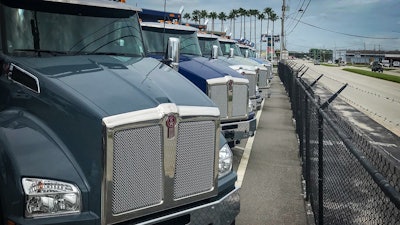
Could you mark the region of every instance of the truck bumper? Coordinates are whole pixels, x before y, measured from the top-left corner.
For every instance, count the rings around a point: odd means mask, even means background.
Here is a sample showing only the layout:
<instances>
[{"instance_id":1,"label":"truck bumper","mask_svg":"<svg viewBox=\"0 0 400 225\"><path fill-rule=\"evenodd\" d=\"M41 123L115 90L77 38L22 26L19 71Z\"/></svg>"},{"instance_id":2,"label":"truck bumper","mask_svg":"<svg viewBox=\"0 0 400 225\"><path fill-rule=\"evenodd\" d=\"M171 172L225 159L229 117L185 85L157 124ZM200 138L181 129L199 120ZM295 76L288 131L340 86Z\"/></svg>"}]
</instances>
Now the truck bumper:
<instances>
[{"instance_id":1,"label":"truck bumper","mask_svg":"<svg viewBox=\"0 0 400 225\"><path fill-rule=\"evenodd\" d=\"M236 188L222 197L212 202L172 213L167 215L137 223L123 222L120 224L129 225L156 225L163 224L174 225L178 224L195 225L203 225L207 224L220 225L231 225L240 211L240 197L239 192L240 188ZM59 217L48 218L28 219L28 220L21 218L20 219L14 218L10 218L17 224L42 225L46 224L51 225L60 224L67 225L65 224L77 225L75 224L84 225L89 225L100 224L100 219L95 214L88 212L87 212L76 215L71 215ZM180 221L188 221L183 223Z\"/></svg>"},{"instance_id":2,"label":"truck bumper","mask_svg":"<svg viewBox=\"0 0 400 225\"><path fill-rule=\"evenodd\" d=\"M230 141L234 141L244 139L254 135L254 133L256 129L256 116L251 119L246 121L235 122L225 123L221 124L221 130L228 142Z\"/></svg>"},{"instance_id":3,"label":"truck bumper","mask_svg":"<svg viewBox=\"0 0 400 225\"><path fill-rule=\"evenodd\" d=\"M239 188L235 189L223 197L213 202L171 214L148 221L137 224L140 225L148 225L168 223L169 222L184 216L190 218L190 221L185 224L192 225L202 225L206 224L221 225L229 225L233 222L240 211L240 205Z\"/></svg>"},{"instance_id":4,"label":"truck bumper","mask_svg":"<svg viewBox=\"0 0 400 225\"><path fill-rule=\"evenodd\" d=\"M262 98L260 95L255 98L252 98L250 99L253 106L253 111L257 111L261 109L261 105L263 100L263 96Z\"/></svg>"}]
</instances>

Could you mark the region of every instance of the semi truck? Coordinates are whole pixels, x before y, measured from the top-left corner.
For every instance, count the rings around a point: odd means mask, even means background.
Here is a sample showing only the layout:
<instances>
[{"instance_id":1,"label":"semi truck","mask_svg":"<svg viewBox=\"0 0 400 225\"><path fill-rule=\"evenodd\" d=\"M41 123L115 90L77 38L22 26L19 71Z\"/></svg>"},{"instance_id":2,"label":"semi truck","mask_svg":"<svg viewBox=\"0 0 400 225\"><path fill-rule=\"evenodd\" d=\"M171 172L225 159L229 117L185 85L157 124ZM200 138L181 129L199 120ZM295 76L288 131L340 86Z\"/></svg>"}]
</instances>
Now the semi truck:
<instances>
[{"instance_id":1,"label":"semi truck","mask_svg":"<svg viewBox=\"0 0 400 225\"><path fill-rule=\"evenodd\" d=\"M260 73L259 75L257 84L259 88L265 88L269 87L270 82L273 77L273 73L272 69L273 67L271 62L256 57L256 53L254 49L253 49L249 46L242 44L238 44L240 50L242 54L245 58L248 58L260 64L259 66L263 66L267 69L266 72Z\"/></svg>"},{"instance_id":2,"label":"semi truck","mask_svg":"<svg viewBox=\"0 0 400 225\"><path fill-rule=\"evenodd\" d=\"M234 40L227 39L227 44L221 47L220 40L225 40L225 38L211 34L202 33L198 33L198 37L203 56L216 59L219 58L218 62L225 64L234 69L246 77L249 81L249 96L255 111L256 110L260 110L263 99L258 88L258 83L259 77L263 77L263 74L266 74L266 70L257 63L255 61L242 57L240 50L237 46ZM223 53L223 50L226 51L226 54Z\"/></svg>"},{"instance_id":3,"label":"semi truck","mask_svg":"<svg viewBox=\"0 0 400 225\"><path fill-rule=\"evenodd\" d=\"M226 225L233 224L240 210L239 188L235 187L236 175L232 168L232 153L220 129L220 110L203 92L172 68L146 55L138 15L139 9L119 2L100 0L0 0L1 34L0 71L0 224L15 225L25 224L34 225L61 224L65 225L152 224L203 224Z\"/></svg>"},{"instance_id":4,"label":"semi truck","mask_svg":"<svg viewBox=\"0 0 400 225\"><path fill-rule=\"evenodd\" d=\"M173 66L184 76L199 88L220 108L221 130L231 147L238 143L242 140L254 135L256 128L256 118L250 102L248 89L249 81L241 74L227 66L214 61L211 61L202 56L197 37L198 28L176 24L143 21L141 22L146 48L151 56L157 59ZM166 54L165 49L169 49L168 42L175 39L178 41L180 52L172 62L167 62L170 57L165 57Z\"/></svg>"}]
</instances>

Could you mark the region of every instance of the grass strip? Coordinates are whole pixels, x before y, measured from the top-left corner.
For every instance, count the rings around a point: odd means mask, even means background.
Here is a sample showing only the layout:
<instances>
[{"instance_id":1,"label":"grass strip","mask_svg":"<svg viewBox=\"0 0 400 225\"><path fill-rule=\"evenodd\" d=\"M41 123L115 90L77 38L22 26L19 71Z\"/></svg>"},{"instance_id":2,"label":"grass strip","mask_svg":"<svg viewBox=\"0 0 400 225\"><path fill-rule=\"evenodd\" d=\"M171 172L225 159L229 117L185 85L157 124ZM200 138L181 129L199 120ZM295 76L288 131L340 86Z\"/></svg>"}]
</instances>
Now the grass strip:
<instances>
[{"instance_id":1,"label":"grass strip","mask_svg":"<svg viewBox=\"0 0 400 225\"><path fill-rule=\"evenodd\" d=\"M375 72L363 70L362 69L344 68L343 69L343 70L359 74L385 80L395 82L400 83L400 76L391 75L382 73Z\"/></svg>"}]
</instances>

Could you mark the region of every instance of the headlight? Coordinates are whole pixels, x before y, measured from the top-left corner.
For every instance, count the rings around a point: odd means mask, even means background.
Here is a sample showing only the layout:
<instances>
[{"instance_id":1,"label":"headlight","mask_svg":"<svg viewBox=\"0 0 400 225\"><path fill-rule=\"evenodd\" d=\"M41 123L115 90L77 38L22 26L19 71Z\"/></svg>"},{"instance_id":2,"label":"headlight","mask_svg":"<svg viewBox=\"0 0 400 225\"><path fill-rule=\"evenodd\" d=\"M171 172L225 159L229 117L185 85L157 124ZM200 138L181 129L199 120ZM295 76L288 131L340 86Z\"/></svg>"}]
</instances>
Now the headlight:
<instances>
[{"instance_id":1,"label":"headlight","mask_svg":"<svg viewBox=\"0 0 400 225\"><path fill-rule=\"evenodd\" d=\"M231 150L228 144L226 144L220 149L219 154L219 178L221 178L229 173L232 169L233 155Z\"/></svg>"},{"instance_id":2,"label":"headlight","mask_svg":"<svg viewBox=\"0 0 400 225\"><path fill-rule=\"evenodd\" d=\"M58 181L41 179L33 178L23 178L22 183L25 194L25 217L33 217L52 216L68 214L75 213L79 213L81 208L81 200L80 191L75 185L63 182Z\"/></svg>"}]
</instances>

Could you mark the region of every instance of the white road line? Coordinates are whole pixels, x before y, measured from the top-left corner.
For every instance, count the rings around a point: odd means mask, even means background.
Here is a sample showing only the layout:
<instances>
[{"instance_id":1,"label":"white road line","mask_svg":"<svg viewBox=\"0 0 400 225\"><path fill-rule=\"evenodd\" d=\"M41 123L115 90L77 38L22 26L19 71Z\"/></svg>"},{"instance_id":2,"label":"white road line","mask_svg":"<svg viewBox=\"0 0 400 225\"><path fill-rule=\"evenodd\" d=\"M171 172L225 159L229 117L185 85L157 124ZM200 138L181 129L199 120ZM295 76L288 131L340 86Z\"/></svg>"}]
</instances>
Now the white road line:
<instances>
[{"instance_id":1,"label":"white road line","mask_svg":"<svg viewBox=\"0 0 400 225\"><path fill-rule=\"evenodd\" d=\"M245 146L243 155L242 156L237 172L237 180L235 184L236 187L241 187L243 181L247 166L250 155L252 148L252 144L253 146L254 139L257 133L257 131L254 133L256 134L252 137L249 137ZM264 97L264 100L261 105L261 109L257 112L256 117L257 122L256 127L256 131L257 130L264 103L266 99Z\"/></svg>"}]
</instances>

